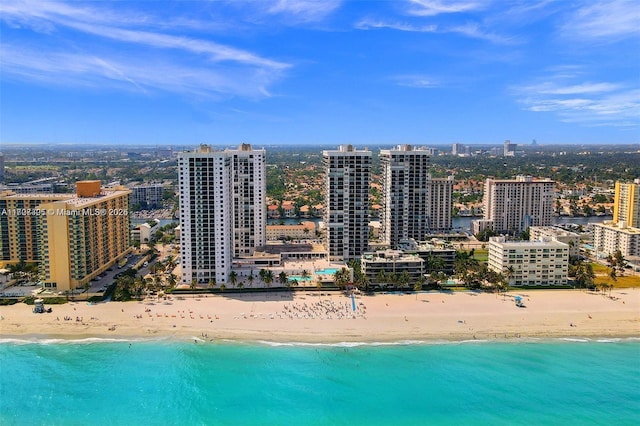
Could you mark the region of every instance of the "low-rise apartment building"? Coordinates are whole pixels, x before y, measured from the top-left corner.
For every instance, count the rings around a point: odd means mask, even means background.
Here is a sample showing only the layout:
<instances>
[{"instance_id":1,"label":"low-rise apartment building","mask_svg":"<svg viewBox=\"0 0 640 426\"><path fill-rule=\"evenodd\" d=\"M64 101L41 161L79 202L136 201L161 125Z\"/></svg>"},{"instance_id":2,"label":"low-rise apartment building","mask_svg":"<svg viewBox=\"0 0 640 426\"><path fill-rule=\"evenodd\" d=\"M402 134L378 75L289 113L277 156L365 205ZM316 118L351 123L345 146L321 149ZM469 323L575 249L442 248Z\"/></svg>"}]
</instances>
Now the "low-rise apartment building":
<instances>
[{"instance_id":1,"label":"low-rise apartment building","mask_svg":"<svg viewBox=\"0 0 640 426\"><path fill-rule=\"evenodd\" d=\"M504 237L491 237L489 244L489 250L488 269L504 274L511 286L559 286L568 284L569 245L551 238L545 238L534 241L509 241Z\"/></svg>"}]
</instances>

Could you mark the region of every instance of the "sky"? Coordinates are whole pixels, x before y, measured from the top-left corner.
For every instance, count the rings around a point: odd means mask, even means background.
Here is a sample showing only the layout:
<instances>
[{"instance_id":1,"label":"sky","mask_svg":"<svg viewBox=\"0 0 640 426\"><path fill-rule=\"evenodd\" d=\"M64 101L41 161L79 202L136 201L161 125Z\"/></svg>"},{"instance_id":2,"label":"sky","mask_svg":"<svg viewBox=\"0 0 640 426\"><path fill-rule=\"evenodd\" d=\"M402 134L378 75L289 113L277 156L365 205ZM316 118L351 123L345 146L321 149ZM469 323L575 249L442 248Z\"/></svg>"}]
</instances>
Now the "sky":
<instances>
[{"instance_id":1,"label":"sky","mask_svg":"<svg viewBox=\"0 0 640 426\"><path fill-rule=\"evenodd\" d=\"M275 144L433 145L457 143L499 144L508 139L515 143L640 143L640 0L561 0L551 1L467 0L347 1L331 0L177 1L82 1L4 0L0 4L0 143L173 144L179 145L252 143L257 146Z\"/></svg>"}]
</instances>

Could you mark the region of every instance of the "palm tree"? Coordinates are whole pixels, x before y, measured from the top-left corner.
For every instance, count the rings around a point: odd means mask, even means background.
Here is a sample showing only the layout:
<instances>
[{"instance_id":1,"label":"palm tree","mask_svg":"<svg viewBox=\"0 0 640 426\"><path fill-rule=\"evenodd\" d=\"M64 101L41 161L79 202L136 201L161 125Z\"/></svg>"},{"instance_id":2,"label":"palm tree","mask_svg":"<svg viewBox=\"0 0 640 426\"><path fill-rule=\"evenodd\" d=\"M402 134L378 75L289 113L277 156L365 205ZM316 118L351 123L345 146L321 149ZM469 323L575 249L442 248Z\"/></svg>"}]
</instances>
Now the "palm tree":
<instances>
[{"instance_id":1,"label":"palm tree","mask_svg":"<svg viewBox=\"0 0 640 426\"><path fill-rule=\"evenodd\" d=\"M306 281L307 277L308 279L310 275L308 271L307 270L303 270L301 274L301 277L303 281Z\"/></svg>"},{"instance_id":2,"label":"palm tree","mask_svg":"<svg viewBox=\"0 0 640 426\"><path fill-rule=\"evenodd\" d=\"M248 283L249 281L249 286L252 287L252 282L253 284L254 278L252 271L248 277L247 278Z\"/></svg>"},{"instance_id":3,"label":"palm tree","mask_svg":"<svg viewBox=\"0 0 640 426\"><path fill-rule=\"evenodd\" d=\"M510 265L504 272L504 276L506 279L509 284L511 282L511 278L514 276L515 272L513 265Z\"/></svg>"},{"instance_id":4,"label":"palm tree","mask_svg":"<svg viewBox=\"0 0 640 426\"><path fill-rule=\"evenodd\" d=\"M274 279L274 275L272 271L271 270L267 270L267 272L266 272L263 280L267 286L268 287L270 287L270 285L273 281Z\"/></svg>"},{"instance_id":5,"label":"palm tree","mask_svg":"<svg viewBox=\"0 0 640 426\"><path fill-rule=\"evenodd\" d=\"M171 273L170 273L167 279L169 287L171 288L175 287L177 281L176 276L175 274Z\"/></svg>"},{"instance_id":6,"label":"palm tree","mask_svg":"<svg viewBox=\"0 0 640 426\"><path fill-rule=\"evenodd\" d=\"M346 288L346 286L349 282L350 278L350 274L348 269L344 267L334 273L334 281L336 285L340 288Z\"/></svg>"},{"instance_id":7,"label":"palm tree","mask_svg":"<svg viewBox=\"0 0 640 426\"><path fill-rule=\"evenodd\" d=\"M228 279L231 285L235 287L237 283L237 274L235 271L231 271L229 274Z\"/></svg>"},{"instance_id":8,"label":"palm tree","mask_svg":"<svg viewBox=\"0 0 640 426\"><path fill-rule=\"evenodd\" d=\"M386 283L387 279L387 275L384 269L381 269L376 276L376 281L379 285L380 284Z\"/></svg>"},{"instance_id":9,"label":"palm tree","mask_svg":"<svg viewBox=\"0 0 640 426\"><path fill-rule=\"evenodd\" d=\"M422 290L422 280L419 279L414 282L414 290L416 293L416 299L417 301L418 292ZM422 274L419 278L423 278Z\"/></svg>"},{"instance_id":10,"label":"palm tree","mask_svg":"<svg viewBox=\"0 0 640 426\"><path fill-rule=\"evenodd\" d=\"M402 288L406 287L410 280L410 276L408 272L405 270L398 274L398 278L397 278L399 286Z\"/></svg>"},{"instance_id":11,"label":"palm tree","mask_svg":"<svg viewBox=\"0 0 640 426\"><path fill-rule=\"evenodd\" d=\"M211 289L215 288L216 284L216 281L214 277L213 277L209 280L208 285L208 287Z\"/></svg>"},{"instance_id":12,"label":"palm tree","mask_svg":"<svg viewBox=\"0 0 640 426\"><path fill-rule=\"evenodd\" d=\"M190 285L190 289L193 290L196 288L197 284L197 278L193 278Z\"/></svg>"},{"instance_id":13,"label":"palm tree","mask_svg":"<svg viewBox=\"0 0 640 426\"><path fill-rule=\"evenodd\" d=\"M283 271L278 275L278 279L281 285L286 285L288 281L288 277L286 272L284 271Z\"/></svg>"}]
</instances>

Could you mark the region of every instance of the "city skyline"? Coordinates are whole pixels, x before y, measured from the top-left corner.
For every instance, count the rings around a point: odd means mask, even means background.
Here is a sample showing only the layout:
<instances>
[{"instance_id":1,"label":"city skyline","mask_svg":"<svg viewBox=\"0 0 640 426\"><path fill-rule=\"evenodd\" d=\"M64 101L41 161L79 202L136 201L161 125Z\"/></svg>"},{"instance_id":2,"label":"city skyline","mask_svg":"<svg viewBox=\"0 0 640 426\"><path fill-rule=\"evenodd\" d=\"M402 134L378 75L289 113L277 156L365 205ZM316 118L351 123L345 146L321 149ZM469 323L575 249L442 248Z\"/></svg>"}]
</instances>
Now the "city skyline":
<instances>
[{"instance_id":1,"label":"city skyline","mask_svg":"<svg viewBox=\"0 0 640 426\"><path fill-rule=\"evenodd\" d=\"M638 51L640 4L632 1L526 2L413 0L404 2L331 1L213 2L7 2L0 5L1 57L0 143L177 144L254 144L395 145L501 144L506 138L517 144L607 143L626 144L640 142L640 90L637 77L640 66Z\"/></svg>"}]
</instances>

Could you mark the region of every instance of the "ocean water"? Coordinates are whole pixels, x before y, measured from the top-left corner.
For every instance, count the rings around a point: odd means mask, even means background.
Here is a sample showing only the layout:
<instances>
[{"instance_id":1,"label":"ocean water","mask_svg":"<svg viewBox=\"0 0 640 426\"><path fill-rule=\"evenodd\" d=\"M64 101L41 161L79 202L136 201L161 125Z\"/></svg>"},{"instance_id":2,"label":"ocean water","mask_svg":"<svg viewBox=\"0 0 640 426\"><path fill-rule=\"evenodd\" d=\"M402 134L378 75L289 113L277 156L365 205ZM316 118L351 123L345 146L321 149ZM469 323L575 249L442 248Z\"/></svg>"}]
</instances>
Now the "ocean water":
<instances>
[{"instance_id":1,"label":"ocean water","mask_svg":"<svg viewBox=\"0 0 640 426\"><path fill-rule=\"evenodd\" d=\"M93 339L78 341L27 341L7 340L0 342L0 425L196 425L200 424L243 425L494 425L499 424L518 425L640 425L640 340L580 340L574 341L424 343L408 342L391 345L317 345L222 342L128 341L103 341Z\"/></svg>"}]
</instances>

